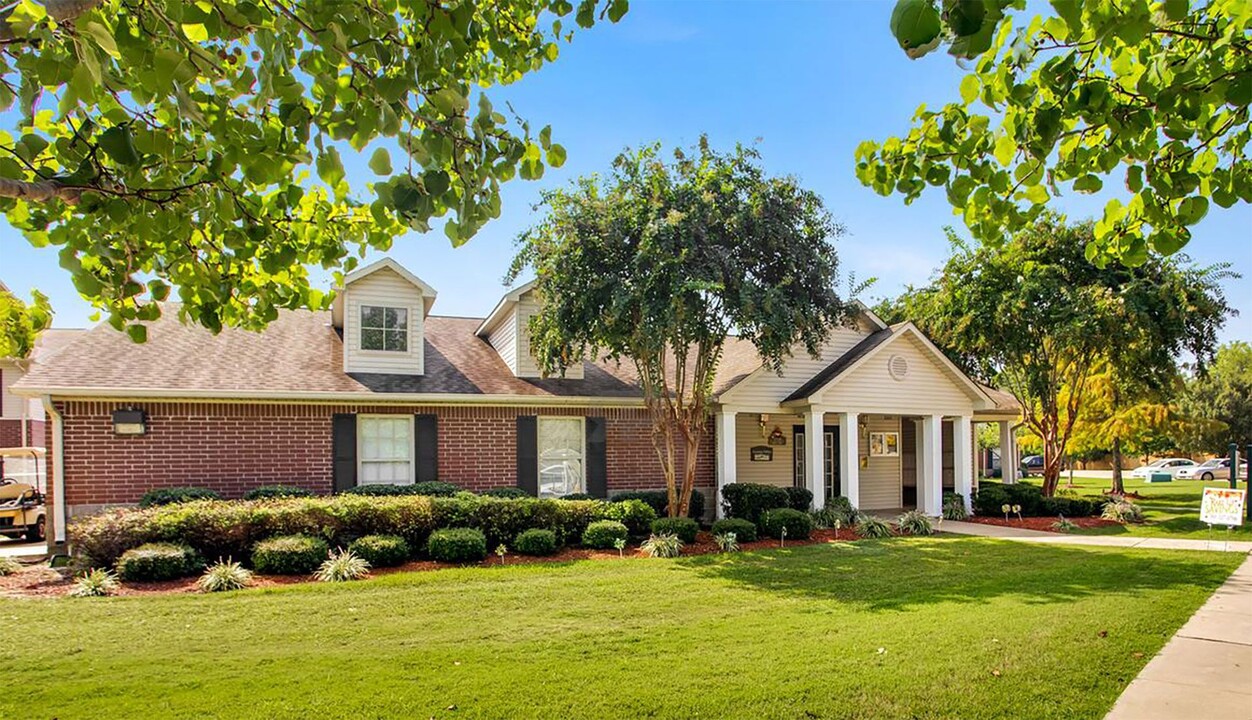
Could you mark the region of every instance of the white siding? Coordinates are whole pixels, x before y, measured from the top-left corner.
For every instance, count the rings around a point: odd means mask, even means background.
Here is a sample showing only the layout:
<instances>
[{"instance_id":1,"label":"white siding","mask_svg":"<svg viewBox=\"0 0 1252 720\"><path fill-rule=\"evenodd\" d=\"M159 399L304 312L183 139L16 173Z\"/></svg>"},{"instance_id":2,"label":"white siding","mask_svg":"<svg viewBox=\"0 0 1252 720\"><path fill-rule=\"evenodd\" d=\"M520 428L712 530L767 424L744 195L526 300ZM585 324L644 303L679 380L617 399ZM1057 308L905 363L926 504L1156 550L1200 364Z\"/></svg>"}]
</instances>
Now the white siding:
<instances>
[{"instance_id":1,"label":"white siding","mask_svg":"<svg viewBox=\"0 0 1252 720\"><path fill-rule=\"evenodd\" d=\"M947 373L915 337L905 336L889 345L845 376L823 394L822 404L832 407L852 411L893 414L920 414L973 415L973 400L958 384L958 380ZM895 355L903 356L908 364L908 375L898 382L888 374L888 360Z\"/></svg>"},{"instance_id":2,"label":"white siding","mask_svg":"<svg viewBox=\"0 0 1252 720\"><path fill-rule=\"evenodd\" d=\"M866 425L865 431L859 433L859 456L855 461L859 462L860 458L866 458L866 465L860 468L859 502L862 509L873 509L897 508L902 506L901 457L870 457L868 432L900 432L900 421L898 417L869 416L864 418Z\"/></svg>"},{"instance_id":3,"label":"white siding","mask_svg":"<svg viewBox=\"0 0 1252 720\"><path fill-rule=\"evenodd\" d=\"M865 332L840 326L833 330L818 359L811 358L802 346L795 349L793 356L786 361L781 375L764 369L759 370L722 395L721 400L722 404L750 407L775 407L798 388L841 356L866 337Z\"/></svg>"},{"instance_id":4,"label":"white siding","mask_svg":"<svg viewBox=\"0 0 1252 720\"><path fill-rule=\"evenodd\" d=\"M0 418L9 419L16 419L41 420L45 418L42 404L38 399L28 398L14 394L10 387L24 376L24 372L10 365L0 366Z\"/></svg>"},{"instance_id":5,"label":"white siding","mask_svg":"<svg viewBox=\"0 0 1252 720\"><path fill-rule=\"evenodd\" d=\"M530 349L529 321L539 310L539 305L532 292L527 292L520 298L513 315L516 325L517 348L516 352L517 362L514 372L517 377L536 378L543 377L536 359ZM568 379L584 379L584 369L582 363L577 363L566 370L564 377Z\"/></svg>"},{"instance_id":6,"label":"white siding","mask_svg":"<svg viewBox=\"0 0 1252 720\"><path fill-rule=\"evenodd\" d=\"M765 431L766 437L762 437L758 413L739 413L736 418L736 481L787 487L793 485L793 465L794 459L793 426L803 424L802 417L787 415L770 415ZM773 457L771 461L752 462L750 454L751 446L768 445L767 435L776 427L780 428L786 440L786 444L773 446Z\"/></svg>"},{"instance_id":7,"label":"white siding","mask_svg":"<svg viewBox=\"0 0 1252 720\"><path fill-rule=\"evenodd\" d=\"M349 284L345 291L344 343L346 372L386 373L420 375L424 374L424 300L421 290L389 268L383 268ZM360 318L362 305L401 307L408 309L409 338L407 352L366 351L360 349Z\"/></svg>"},{"instance_id":8,"label":"white siding","mask_svg":"<svg viewBox=\"0 0 1252 720\"><path fill-rule=\"evenodd\" d=\"M517 324L516 312L500 322L498 326L492 330L488 337L490 343L516 377L518 373L517 362Z\"/></svg>"}]
</instances>

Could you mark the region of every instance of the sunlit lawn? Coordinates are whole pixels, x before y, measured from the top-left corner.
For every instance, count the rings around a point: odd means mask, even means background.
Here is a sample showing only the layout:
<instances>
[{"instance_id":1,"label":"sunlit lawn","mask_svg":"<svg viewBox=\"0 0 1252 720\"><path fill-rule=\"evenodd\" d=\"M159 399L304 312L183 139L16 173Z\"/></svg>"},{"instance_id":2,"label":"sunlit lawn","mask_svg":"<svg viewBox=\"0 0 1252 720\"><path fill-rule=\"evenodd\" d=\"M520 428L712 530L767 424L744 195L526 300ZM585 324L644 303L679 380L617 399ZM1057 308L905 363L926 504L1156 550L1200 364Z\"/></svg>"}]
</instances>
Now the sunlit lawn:
<instances>
[{"instance_id":1,"label":"sunlit lawn","mask_svg":"<svg viewBox=\"0 0 1252 720\"><path fill-rule=\"evenodd\" d=\"M1141 495L1143 499L1133 500L1144 509L1146 522L1142 524L1081 529L1077 534L1106 535L1126 535L1140 537L1159 537L1220 540L1225 539L1252 540L1252 522L1245 521L1244 525L1233 528L1218 526L1211 529L1199 519L1201 497L1204 487L1229 488L1229 481L1174 480L1168 483L1148 483L1141 479L1131 478L1127 471L1123 483L1126 491ZM1080 495L1100 496L1111 487L1111 479L1084 477L1076 470L1072 490ZM1063 474L1059 486L1062 491L1070 489L1068 474ZM1038 486L1040 479L1033 477L1024 481ZM1247 482L1241 479L1237 486L1247 489Z\"/></svg>"},{"instance_id":2,"label":"sunlit lawn","mask_svg":"<svg viewBox=\"0 0 1252 720\"><path fill-rule=\"evenodd\" d=\"M1127 683L1243 558L1226 553L1181 553L1050 547L976 539L941 538L808 546L756 553L671 560L622 560L401 574L345 585L303 585L222 595L40 600L0 599L0 625L9 641L0 646L0 674L9 680L0 699L0 716L28 718L431 718L1100 718Z\"/></svg>"}]
</instances>

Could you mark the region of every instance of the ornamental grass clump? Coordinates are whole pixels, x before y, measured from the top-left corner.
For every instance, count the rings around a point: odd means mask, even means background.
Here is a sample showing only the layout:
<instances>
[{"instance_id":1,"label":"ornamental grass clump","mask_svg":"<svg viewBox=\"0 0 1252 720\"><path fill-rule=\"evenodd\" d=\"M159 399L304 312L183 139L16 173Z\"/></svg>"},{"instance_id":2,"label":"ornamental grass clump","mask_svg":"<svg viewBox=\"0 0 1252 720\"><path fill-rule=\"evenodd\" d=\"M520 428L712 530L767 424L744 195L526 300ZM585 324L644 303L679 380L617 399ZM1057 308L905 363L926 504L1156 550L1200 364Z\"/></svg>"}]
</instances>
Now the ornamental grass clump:
<instances>
[{"instance_id":1,"label":"ornamental grass clump","mask_svg":"<svg viewBox=\"0 0 1252 720\"><path fill-rule=\"evenodd\" d=\"M1109 502L1104 507L1101 517L1107 520L1111 520L1122 523L1141 523L1145 520L1142 509L1134 503L1123 499L1118 499Z\"/></svg>"},{"instance_id":2,"label":"ornamental grass clump","mask_svg":"<svg viewBox=\"0 0 1252 720\"><path fill-rule=\"evenodd\" d=\"M660 558L670 558L679 557L683 543L677 535L671 534L653 534L640 547L649 557Z\"/></svg>"},{"instance_id":3,"label":"ornamental grass clump","mask_svg":"<svg viewBox=\"0 0 1252 720\"><path fill-rule=\"evenodd\" d=\"M1079 526L1067 519L1062 514L1058 519L1058 520L1052 523L1051 528L1055 531L1065 533L1070 533L1079 529Z\"/></svg>"},{"instance_id":4,"label":"ornamental grass clump","mask_svg":"<svg viewBox=\"0 0 1252 720\"><path fill-rule=\"evenodd\" d=\"M119 588L119 581L113 572L103 568L97 568L85 572L76 579L73 587L69 593L70 597L100 597L114 595Z\"/></svg>"},{"instance_id":5,"label":"ornamental grass clump","mask_svg":"<svg viewBox=\"0 0 1252 720\"><path fill-rule=\"evenodd\" d=\"M863 514L859 516L855 526L855 532L859 537L867 539L882 539L891 537L893 533L890 525L878 518L868 515Z\"/></svg>"},{"instance_id":6,"label":"ornamental grass clump","mask_svg":"<svg viewBox=\"0 0 1252 720\"><path fill-rule=\"evenodd\" d=\"M329 552L329 556L319 567L313 578L321 582L346 582L361 579L368 576L371 566L369 562L358 556L350 550L340 549Z\"/></svg>"},{"instance_id":7,"label":"ornamental grass clump","mask_svg":"<svg viewBox=\"0 0 1252 720\"><path fill-rule=\"evenodd\" d=\"M252 573L239 563L229 559L220 560L207 568L202 576L198 579L197 584L201 591L208 593L232 591L246 588L252 581Z\"/></svg>"},{"instance_id":8,"label":"ornamental grass clump","mask_svg":"<svg viewBox=\"0 0 1252 720\"><path fill-rule=\"evenodd\" d=\"M21 565L15 559L5 556L7 557L0 557L0 577L12 575L16 573L21 569Z\"/></svg>"},{"instance_id":9,"label":"ornamental grass clump","mask_svg":"<svg viewBox=\"0 0 1252 720\"><path fill-rule=\"evenodd\" d=\"M737 552L740 548L735 532L726 532L722 533L714 534L714 540L720 552Z\"/></svg>"},{"instance_id":10,"label":"ornamental grass clump","mask_svg":"<svg viewBox=\"0 0 1252 720\"><path fill-rule=\"evenodd\" d=\"M942 503L942 515L943 519L957 521L962 521L968 519L969 514L966 508L964 495L955 493L944 493Z\"/></svg>"},{"instance_id":11,"label":"ornamental grass clump","mask_svg":"<svg viewBox=\"0 0 1252 720\"><path fill-rule=\"evenodd\" d=\"M934 529L929 517L919 510L914 510L903 513L897 520L897 526L901 534L905 535L928 536L934 534Z\"/></svg>"}]
</instances>

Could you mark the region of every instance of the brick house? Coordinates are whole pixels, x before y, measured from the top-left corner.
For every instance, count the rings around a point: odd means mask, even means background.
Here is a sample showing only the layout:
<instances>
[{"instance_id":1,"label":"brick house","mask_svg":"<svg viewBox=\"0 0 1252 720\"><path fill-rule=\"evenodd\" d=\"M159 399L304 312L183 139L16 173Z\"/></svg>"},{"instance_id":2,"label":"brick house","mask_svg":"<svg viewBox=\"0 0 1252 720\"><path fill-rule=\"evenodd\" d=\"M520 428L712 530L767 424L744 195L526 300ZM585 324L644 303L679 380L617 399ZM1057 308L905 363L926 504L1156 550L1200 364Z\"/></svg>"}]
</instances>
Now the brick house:
<instances>
[{"instance_id":1,"label":"brick house","mask_svg":"<svg viewBox=\"0 0 1252 720\"><path fill-rule=\"evenodd\" d=\"M173 308L149 328L147 343L137 344L103 324L83 334L16 384L15 391L39 400L52 420L46 427L52 475L52 541L63 541L67 517L135 501L150 488L192 485L212 488L231 498L259 485L284 483L326 493L360 484L444 480L475 490L515 485L541 497L586 492L596 496L663 486L661 467L650 443L650 424L631 365L586 360L561 378L543 378L529 350L527 322L539 307L529 284L505 294L486 319L432 315L436 291L390 258L349 273L330 312L287 311L260 334L228 328L218 335L179 322ZM888 327L866 309L851 327L836 327L818 360L799 352L778 375L763 368L750 344L730 337L715 380L715 411L699 463L697 487L711 498L722 483L747 481L811 487L817 506L838 493L867 508L918 507L937 514L943 487L970 492L973 480L972 422L997 420L1005 429L1018 416L1010 401L961 374L911 323Z\"/></svg>"}]
</instances>

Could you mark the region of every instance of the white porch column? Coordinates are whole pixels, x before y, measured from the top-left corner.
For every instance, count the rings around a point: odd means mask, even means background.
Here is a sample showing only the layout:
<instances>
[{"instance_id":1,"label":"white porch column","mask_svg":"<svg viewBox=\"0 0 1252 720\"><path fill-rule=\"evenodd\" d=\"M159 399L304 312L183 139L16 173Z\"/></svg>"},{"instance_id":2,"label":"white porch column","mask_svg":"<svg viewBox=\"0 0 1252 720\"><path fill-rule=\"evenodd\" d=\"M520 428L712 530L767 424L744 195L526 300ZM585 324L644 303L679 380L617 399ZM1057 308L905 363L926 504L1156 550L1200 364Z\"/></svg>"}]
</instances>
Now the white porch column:
<instances>
[{"instance_id":1,"label":"white porch column","mask_svg":"<svg viewBox=\"0 0 1252 720\"><path fill-rule=\"evenodd\" d=\"M840 413L839 426L839 473L842 495L847 498L853 507L859 508L860 504L859 495L859 451L858 428L858 414L854 412Z\"/></svg>"},{"instance_id":2,"label":"white porch column","mask_svg":"<svg viewBox=\"0 0 1252 720\"><path fill-rule=\"evenodd\" d=\"M931 415L923 417L922 426L922 455L920 459L921 472L918 481L918 509L928 515L937 516L941 513L942 489L942 415Z\"/></svg>"},{"instance_id":3,"label":"white porch column","mask_svg":"<svg viewBox=\"0 0 1252 720\"><path fill-rule=\"evenodd\" d=\"M813 494L813 509L820 509L824 507L825 498L824 475L825 462L824 453L824 413L821 408L810 407L805 417L805 476L807 480L808 488Z\"/></svg>"},{"instance_id":4,"label":"white porch column","mask_svg":"<svg viewBox=\"0 0 1252 720\"><path fill-rule=\"evenodd\" d=\"M1012 421L999 421L1000 440L1001 481L1007 485L1016 482L1017 469L1015 441L1012 431Z\"/></svg>"},{"instance_id":5,"label":"white porch column","mask_svg":"<svg viewBox=\"0 0 1252 720\"><path fill-rule=\"evenodd\" d=\"M972 509L971 503L973 487L973 433L972 418L968 416L961 416L955 419L953 430L954 446L953 450L954 466L954 480L955 492L963 496L967 512Z\"/></svg>"},{"instance_id":6,"label":"white porch column","mask_svg":"<svg viewBox=\"0 0 1252 720\"><path fill-rule=\"evenodd\" d=\"M722 409L717 416L716 425L716 468L717 492L715 500L714 517L721 518L723 514L722 505L722 489L725 485L736 482L736 413L726 409Z\"/></svg>"}]
</instances>

